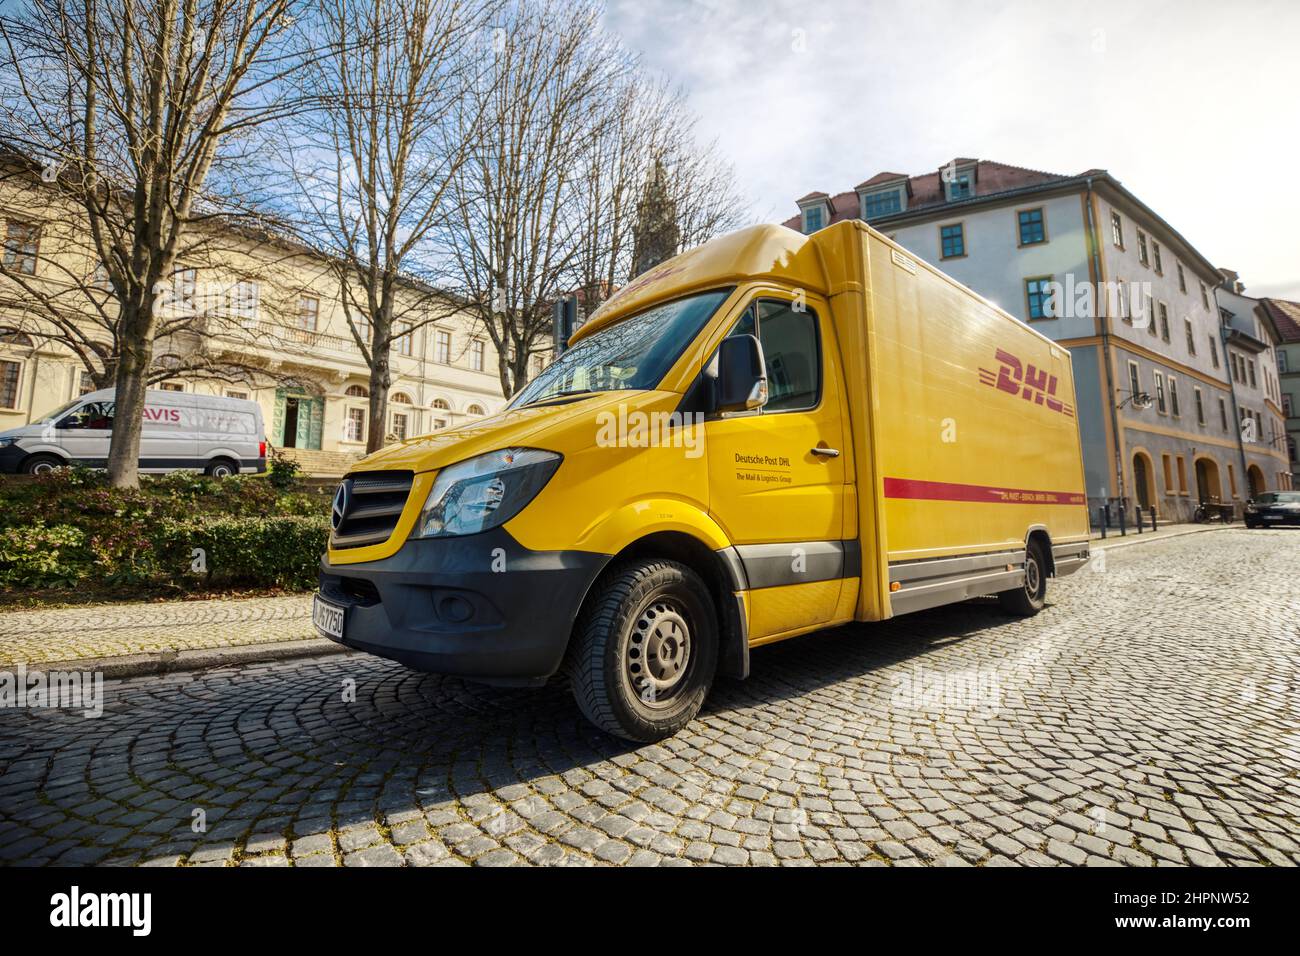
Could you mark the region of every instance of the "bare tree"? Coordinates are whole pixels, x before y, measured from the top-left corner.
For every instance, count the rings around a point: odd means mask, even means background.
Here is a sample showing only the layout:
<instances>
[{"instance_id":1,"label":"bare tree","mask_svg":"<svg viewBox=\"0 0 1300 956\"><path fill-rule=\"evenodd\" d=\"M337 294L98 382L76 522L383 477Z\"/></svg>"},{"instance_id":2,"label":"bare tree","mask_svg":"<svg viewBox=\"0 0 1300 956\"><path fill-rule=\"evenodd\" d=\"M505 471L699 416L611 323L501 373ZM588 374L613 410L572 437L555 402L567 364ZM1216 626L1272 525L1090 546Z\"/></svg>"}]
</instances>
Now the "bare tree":
<instances>
[{"instance_id":1,"label":"bare tree","mask_svg":"<svg viewBox=\"0 0 1300 956\"><path fill-rule=\"evenodd\" d=\"M437 261L431 252L431 233L445 216L451 181L465 159L468 141L478 131L477 99L469 95L479 81L483 62L477 51L485 42L493 0L320 0L320 24L330 52L305 74L307 97L319 106L309 141L293 148L307 214L304 227L314 244L332 258L349 327L369 370L369 451L382 447L391 374L390 355L395 340L456 311L453 298L436 287Z\"/></svg>"},{"instance_id":2,"label":"bare tree","mask_svg":"<svg viewBox=\"0 0 1300 956\"><path fill-rule=\"evenodd\" d=\"M164 320L161 307L189 239L203 226L210 237L231 212L218 185L229 184L258 126L294 109L279 96L279 83L293 65L286 42L299 0L28 0L20 14L0 18L0 72L7 75L2 117L7 137L46 161L46 177L84 213L96 269L111 298L111 342L107 356L116 389L117 408L108 461L109 480L115 486L135 486L145 389L155 368L154 347Z\"/></svg>"},{"instance_id":3,"label":"bare tree","mask_svg":"<svg viewBox=\"0 0 1300 956\"><path fill-rule=\"evenodd\" d=\"M496 347L502 394L511 395L527 381L528 361L550 329L551 303L566 291L582 228L581 214L573 199L583 152L594 144L596 129L604 119L600 106L617 93L616 80L629 61L615 40L600 29L600 8L585 1L540 0L535 3L514 3L503 13L492 31L490 78L473 93L482 119L479 136L472 138L467 160L454 179L455 215L445 240L456 278L471 311Z\"/></svg>"}]
</instances>

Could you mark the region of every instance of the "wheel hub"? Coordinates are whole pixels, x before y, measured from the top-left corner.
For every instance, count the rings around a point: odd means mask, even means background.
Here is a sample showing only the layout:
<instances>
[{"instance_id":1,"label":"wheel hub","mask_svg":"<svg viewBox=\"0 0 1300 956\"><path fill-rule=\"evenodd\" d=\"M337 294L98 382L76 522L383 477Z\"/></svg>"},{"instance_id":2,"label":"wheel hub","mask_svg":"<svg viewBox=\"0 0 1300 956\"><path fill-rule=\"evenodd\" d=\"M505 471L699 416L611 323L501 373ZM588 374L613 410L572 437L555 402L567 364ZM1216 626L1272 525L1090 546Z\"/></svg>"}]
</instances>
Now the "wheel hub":
<instances>
[{"instance_id":1,"label":"wheel hub","mask_svg":"<svg viewBox=\"0 0 1300 956\"><path fill-rule=\"evenodd\" d=\"M1039 589L1040 576L1038 563L1032 556L1026 561L1025 570L1025 587L1028 594L1032 597L1036 597Z\"/></svg>"},{"instance_id":2,"label":"wheel hub","mask_svg":"<svg viewBox=\"0 0 1300 956\"><path fill-rule=\"evenodd\" d=\"M687 671L691 654L691 643L689 627L683 614L672 604L663 600L657 600L644 609L634 625L628 646L627 669L631 683L643 700L652 703L670 696L680 686Z\"/></svg>"}]
</instances>

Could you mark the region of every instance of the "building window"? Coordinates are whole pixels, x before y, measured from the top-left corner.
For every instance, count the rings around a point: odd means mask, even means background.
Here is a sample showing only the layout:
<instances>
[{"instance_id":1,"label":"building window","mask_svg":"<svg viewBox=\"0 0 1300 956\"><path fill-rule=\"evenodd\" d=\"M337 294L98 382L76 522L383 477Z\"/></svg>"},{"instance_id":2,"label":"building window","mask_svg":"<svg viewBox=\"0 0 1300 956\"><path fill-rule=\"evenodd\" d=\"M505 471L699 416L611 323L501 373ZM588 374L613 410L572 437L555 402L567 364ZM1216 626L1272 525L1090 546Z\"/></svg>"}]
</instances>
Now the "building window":
<instances>
[{"instance_id":1,"label":"building window","mask_svg":"<svg viewBox=\"0 0 1300 956\"><path fill-rule=\"evenodd\" d=\"M1137 234L1138 250L1138 257L1141 264L1148 267L1150 265L1147 238L1143 231L1138 230Z\"/></svg>"},{"instance_id":2,"label":"building window","mask_svg":"<svg viewBox=\"0 0 1300 956\"><path fill-rule=\"evenodd\" d=\"M471 343L470 362L471 369L475 371L484 371L485 344L482 340L476 339Z\"/></svg>"},{"instance_id":3,"label":"building window","mask_svg":"<svg viewBox=\"0 0 1300 956\"><path fill-rule=\"evenodd\" d=\"M1221 427L1223 431L1227 432L1229 428L1226 400L1221 395L1218 399Z\"/></svg>"},{"instance_id":4,"label":"building window","mask_svg":"<svg viewBox=\"0 0 1300 956\"><path fill-rule=\"evenodd\" d=\"M407 437L407 425L408 417L406 413L394 413L391 418L392 422L391 433L398 442L405 441Z\"/></svg>"},{"instance_id":5,"label":"building window","mask_svg":"<svg viewBox=\"0 0 1300 956\"><path fill-rule=\"evenodd\" d=\"M1163 271L1160 246L1158 242L1152 241L1152 250L1154 270L1158 275L1162 275Z\"/></svg>"},{"instance_id":6,"label":"building window","mask_svg":"<svg viewBox=\"0 0 1300 956\"><path fill-rule=\"evenodd\" d=\"M96 390L96 388L90 373L86 371L81 371L79 375L77 391L77 397Z\"/></svg>"},{"instance_id":7,"label":"building window","mask_svg":"<svg viewBox=\"0 0 1300 956\"><path fill-rule=\"evenodd\" d=\"M440 418L436 418L434 421L434 429L439 430L444 428L448 425L446 419Z\"/></svg>"},{"instance_id":8,"label":"building window","mask_svg":"<svg viewBox=\"0 0 1300 956\"><path fill-rule=\"evenodd\" d=\"M947 196L949 201L956 201L969 198L973 195L970 171L956 173L951 182L947 182Z\"/></svg>"},{"instance_id":9,"label":"building window","mask_svg":"<svg viewBox=\"0 0 1300 956\"><path fill-rule=\"evenodd\" d=\"M231 289L228 301L228 308L231 315L239 320L242 325L248 326L256 324L259 314L260 288L257 282L249 280L239 280Z\"/></svg>"},{"instance_id":10,"label":"building window","mask_svg":"<svg viewBox=\"0 0 1300 956\"><path fill-rule=\"evenodd\" d=\"M1204 308L1209 309L1209 303L1207 287L1204 283L1200 283L1200 294L1203 305Z\"/></svg>"},{"instance_id":11,"label":"building window","mask_svg":"<svg viewBox=\"0 0 1300 956\"><path fill-rule=\"evenodd\" d=\"M391 397L391 401L396 404L409 405L411 404L411 399L405 392L395 392Z\"/></svg>"},{"instance_id":12,"label":"building window","mask_svg":"<svg viewBox=\"0 0 1300 956\"><path fill-rule=\"evenodd\" d=\"M1167 414L1166 394L1164 384L1164 378L1162 373L1158 371L1154 373L1154 378L1156 393L1156 403L1157 411L1162 415Z\"/></svg>"},{"instance_id":13,"label":"building window","mask_svg":"<svg viewBox=\"0 0 1300 956\"><path fill-rule=\"evenodd\" d=\"M1172 375L1168 377L1169 401L1169 406L1172 417L1176 418L1180 418L1180 407L1177 386L1177 382Z\"/></svg>"},{"instance_id":14,"label":"building window","mask_svg":"<svg viewBox=\"0 0 1300 956\"><path fill-rule=\"evenodd\" d=\"M231 390L226 390L225 395L226 397L234 399L245 400L249 400L249 393L245 391Z\"/></svg>"},{"instance_id":15,"label":"building window","mask_svg":"<svg viewBox=\"0 0 1300 956\"><path fill-rule=\"evenodd\" d=\"M1164 482L1166 494L1174 494L1174 487L1172 469L1172 460L1170 455L1166 453L1162 455L1162 462L1164 478Z\"/></svg>"},{"instance_id":16,"label":"building window","mask_svg":"<svg viewBox=\"0 0 1300 956\"><path fill-rule=\"evenodd\" d=\"M1206 423L1203 404L1203 396L1201 387L1194 387L1194 397L1198 424L1204 426Z\"/></svg>"},{"instance_id":17,"label":"building window","mask_svg":"<svg viewBox=\"0 0 1300 956\"><path fill-rule=\"evenodd\" d=\"M1123 250L1124 248L1122 221L1120 214L1116 212L1112 211L1111 216L1112 239L1114 246Z\"/></svg>"},{"instance_id":18,"label":"building window","mask_svg":"<svg viewBox=\"0 0 1300 956\"><path fill-rule=\"evenodd\" d=\"M485 415L486 413L483 407L477 404L472 404L466 409L467 414L481 416Z\"/></svg>"},{"instance_id":19,"label":"building window","mask_svg":"<svg viewBox=\"0 0 1300 956\"><path fill-rule=\"evenodd\" d=\"M177 382L164 382L159 385L160 390L175 392L184 392L184 384Z\"/></svg>"},{"instance_id":20,"label":"building window","mask_svg":"<svg viewBox=\"0 0 1300 956\"><path fill-rule=\"evenodd\" d=\"M1140 370L1137 362L1128 361L1129 385L1129 393L1131 396L1136 395L1141 392L1140 379Z\"/></svg>"},{"instance_id":21,"label":"building window","mask_svg":"<svg viewBox=\"0 0 1300 956\"><path fill-rule=\"evenodd\" d=\"M1166 343L1171 342L1168 318L1168 311L1166 303L1161 302L1158 306L1159 311L1160 333L1162 340Z\"/></svg>"},{"instance_id":22,"label":"building window","mask_svg":"<svg viewBox=\"0 0 1300 956\"><path fill-rule=\"evenodd\" d=\"M1126 287L1122 279L1117 279L1115 289L1115 314L1125 323L1132 324L1133 319L1131 313L1128 308Z\"/></svg>"},{"instance_id":23,"label":"building window","mask_svg":"<svg viewBox=\"0 0 1300 956\"><path fill-rule=\"evenodd\" d=\"M435 398L431 403L431 408L437 410L450 410L450 405L445 399L439 398Z\"/></svg>"},{"instance_id":24,"label":"building window","mask_svg":"<svg viewBox=\"0 0 1300 956\"><path fill-rule=\"evenodd\" d=\"M345 396L357 398L367 398L369 393L365 386L355 384L347 387L345 391Z\"/></svg>"},{"instance_id":25,"label":"building window","mask_svg":"<svg viewBox=\"0 0 1300 956\"><path fill-rule=\"evenodd\" d=\"M1218 354L1216 339L1212 333L1208 337L1209 349L1213 367L1217 369L1220 365L1219 352Z\"/></svg>"},{"instance_id":26,"label":"building window","mask_svg":"<svg viewBox=\"0 0 1300 956\"><path fill-rule=\"evenodd\" d=\"M1152 297L1146 296L1146 324L1149 335L1153 336L1157 336L1157 315L1155 303Z\"/></svg>"},{"instance_id":27,"label":"building window","mask_svg":"<svg viewBox=\"0 0 1300 956\"><path fill-rule=\"evenodd\" d=\"M35 275L39 238L39 226L18 220L9 220L6 227L3 256L4 267L20 274Z\"/></svg>"},{"instance_id":28,"label":"building window","mask_svg":"<svg viewBox=\"0 0 1300 956\"><path fill-rule=\"evenodd\" d=\"M175 311L181 314L195 314L199 308L196 300L197 288L197 270L193 268L178 268L175 273L173 279L173 292L175 304Z\"/></svg>"},{"instance_id":29,"label":"building window","mask_svg":"<svg viewBox=\"0 0 1300 956\"><path fill-rule=\"evenodd\" d=\"M1252 359L1247 360L1247 365L1249 384L1251 388L1257 388L1256 371L1256 365L1254 360Z\"/></svg>"},{"instance_id":30,"label":"building window","mask_svg":"<svg viewBox=\"0 0 1300 956\"><path fill-rule=\"evenodd\" d=\"M435 363L447 365L451 363L451 333L447 331L438 330L435 336Z\"/></svg>"},{"instance_id":31,"label":"building window","mask_svg":"<svg viewBox=\"0 0 1300 956\"><path fill-rule=\"evenodd\" d=\"M398 328L400 333L393 340L393 346L398 353L405 356L412 356L413 344L413 334L410 323L399 323Z\"/></svg>"},{"instance_id":32,"label":"building window","mask_svg":"<svg viewBox=\"0 0 1300 956\"><path fill-rule=\"evenodd\" d=\"M1043 209L1039 208L1018 211L1019 242L1020 246L1042 243L1046 241L1044 214Z\"/></svg>"},{"instance_id":33,"label":"building window","mask_svg":"<svg viewBox=\"0 0 1300 956\"><path fill-rule=\"evenodd\" d=\"M865 194L863 198L863 219L870 219L901 212L901 196L898 188L885 191Z\"/></svg>"},{"instance_id":34,"label":"building window","mask_svg":"<svg viewBox=\"0 0 1300 956\"><path fill-rule=\"evenodd\" d=\"M345 427L345 440L351 442L363 442L365 438L366 409L357 407L351 407L346 410Z\"/></svg>"},{"instance_id":35,"label":"building window","mask_svg":"<svg viewBox=\"0 0 1300 956\"><path fill-rule=\"evenodd\" d=\"M1180 494L1187 495L1187 479L1185 463L1183 456L1177 456L1178 489Z\"/></svg>"},{"instance_id":36,"label":"building window","mask_svg":"<svg viewBox=\"0 0 1300 956\"><path fill-rule=\"evenodd\" d=\"M810 233L815 232L821 229L823 224L823 211L821 206L816 206L804 209L804 229L805 233Z\"/></svg>"},{"instance_id":37,"label":"building window","mask_svg":"<svg viewBox=\"0 0 1300 956\"><path fill-rule=\"evenodd\" d=\"M1186 286L1184 269L1181 263L1176 263L1176 270L1180 292L1185 293L1187 292Z\"/></svg>"},{"instance_id":38,"label":"building window","mask_svg":"<svg viewBox=\"0 0 1300 956\"><path fill-rule=\"evenodd\" d=\"M1185 334L1188 351L1190 355L1196 355L1196 350L1194 332L1192 321L1186 317L1184 318L1185 328Z\"/></svg>"},{"instance_id":39,"label":"building window","mask_svg":"<svg viewBox=\"0 0 1300 956\"><path fill-rule=\"evenodd\" d=\"M1227 466L1231 494L1233 498L1238 497L1237 485L1234 466L1230 463Z\"/></svg>"},{"instance_id":40,"label":"building window","mask_svg":"<svg viewBox=\"0 0 1300 956\"><path fill-rule=\"evenodd\" d=\"M532 375L535 377L541 374L545 367L545 359L541 356L534 356L532 359Z\"/></svg>"},{"instance_id":41,"label":"building window","mask_svg":"<svg viewBox=\"0 0 1300 956\"><path fill-rule=\"evenodd\" d=\"M1280 373L1284 374L1288 372L1288 353L1284 351L1277 351L1277 366Z\"/></svg>"},{"instance_id":42,"label":"building window","mask_svg":"<svg viewBox=\"0 0 1300 956\"><path fill-rule=\"evenodd\" d=\"M1294 437L1288 436L1287 440L1289 455L1289 460L1293 462L1297 462L1297 443Z\"/></svg>"},{"instance_id":43,"label":"building window","mask_svg":"<svg viewBox=\"0 0 1300 956\"><path fill-rule=\"evenodd\" d=\"M1054 317L1050 314L1053 310L1051 300L1051 276L1034 278L1025 280L1025 290L1028 319L1032 320L1049 318Z\"/></svg>"},{"instance_id":44,"label":"building window","mask_svg":"<svg viewBox=\"0 0 1300 956\"><path fill-rule=\"evenodd\" d=\"M17 409L21 374L21 363L8 360L0 360L0 408L9 409Z\"/></svg>"},{"instance_id":45,"label":"building window","mask_svg":"<svg viewBox=\"0 0 1300 956\"><path fill-rule=\"evenodd\" d=\"M1283 394L1281 397L1281 406L1285 417L1289 418L1294 417L1292 411L1292 402L1290 394Z\"/></svg>"},{"instance_id":46,"label":"building window","mask_svg":"<svg viewBox=\"0 0 1300 956\"><path fill-rule=\"evenodd\" d=\"M319 309L319 298L306 296L300 296L298 300L298 307L296 320L297 328L312 332L316 331L318 327Z\"/></svg>"},{"instance_id":47,"label":"building window","mask_svg":"<svg viewBox=\"0 0 1300 956\"><path fill-rule=\"evenodd\" d=\"M964 226L959 223L940 227L941 249L941 258L946 259L965 256L964 241Z\"/></svg>"}]
</instances>

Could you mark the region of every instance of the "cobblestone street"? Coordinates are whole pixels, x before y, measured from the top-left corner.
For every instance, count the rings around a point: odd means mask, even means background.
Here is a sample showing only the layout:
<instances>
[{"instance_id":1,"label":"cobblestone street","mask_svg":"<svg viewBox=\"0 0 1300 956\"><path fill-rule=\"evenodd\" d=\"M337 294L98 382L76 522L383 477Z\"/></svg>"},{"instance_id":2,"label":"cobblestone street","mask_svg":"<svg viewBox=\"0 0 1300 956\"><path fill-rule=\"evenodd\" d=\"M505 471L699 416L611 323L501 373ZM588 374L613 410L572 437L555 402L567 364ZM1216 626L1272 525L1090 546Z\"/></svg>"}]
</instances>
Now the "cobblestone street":
<instances>
[{"instance_id":1,"label":"cobblestone street","mask_svg":"<svg viewBox=\"0 0 1300 956\"><path fill-rule=\"evenodd\" d=\"M806 637L754 651L749 681L721 681L689 730L659 745L637 747L602 735L583 720L563 685L534 690L495 689L417 673L365 655L342 655L107 682L103 717L49 709L0 710L0 859L6 862L224 865L795 864L949 865L1300 864L1300 533L1230 529L1120 547L1051 589L1049 608L1032 620L1007 618L988 600Z\"/></svg>"}]
</instances>

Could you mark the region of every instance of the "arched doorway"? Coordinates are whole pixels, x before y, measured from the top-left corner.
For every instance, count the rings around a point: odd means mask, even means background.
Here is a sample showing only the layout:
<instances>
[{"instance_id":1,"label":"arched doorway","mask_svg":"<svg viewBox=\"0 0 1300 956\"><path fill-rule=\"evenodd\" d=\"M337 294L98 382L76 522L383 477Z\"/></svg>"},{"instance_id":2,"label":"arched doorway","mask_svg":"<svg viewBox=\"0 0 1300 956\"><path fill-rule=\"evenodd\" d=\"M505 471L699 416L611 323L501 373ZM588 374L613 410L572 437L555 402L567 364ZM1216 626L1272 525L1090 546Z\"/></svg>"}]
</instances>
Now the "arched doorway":
<instances>
[{"instance_id":1,"label":"arched doorway","mask_svg":"<svg viewBox=\"0 0 1300 956\"><path fill-rule=\"evenodd\" d=\"M1213 459L1208 457L1199 457L1195 462L1198 501L1203 504L1211 501L1218 502L1222 501L1222 493L1217 462Z\"/></svg>"},{"instance_id":2,"label":"arched doorway","mask_svg":"<svg viewBox=\"0 0 1300 956\"><path fill-rule=\"evenodd\" d=\"M1133 469L1135 493L1138 505L1145 510L1150 509L1154 506L1155 495L1153 466L1147 454L1139 451L1133 455Z\"/></svg>"},{"instance_id":3,"label":"arched doorway","mask_svg":"<svg viewBox=\"0 0 1300 956\"><path fill-rule=\"evenodd\" d=\"M1256 464L1250 464L1247 470L1247 479L1249 496L1253 498L1267 490L1263 472Z\"/></svg>"}]
</instances>

